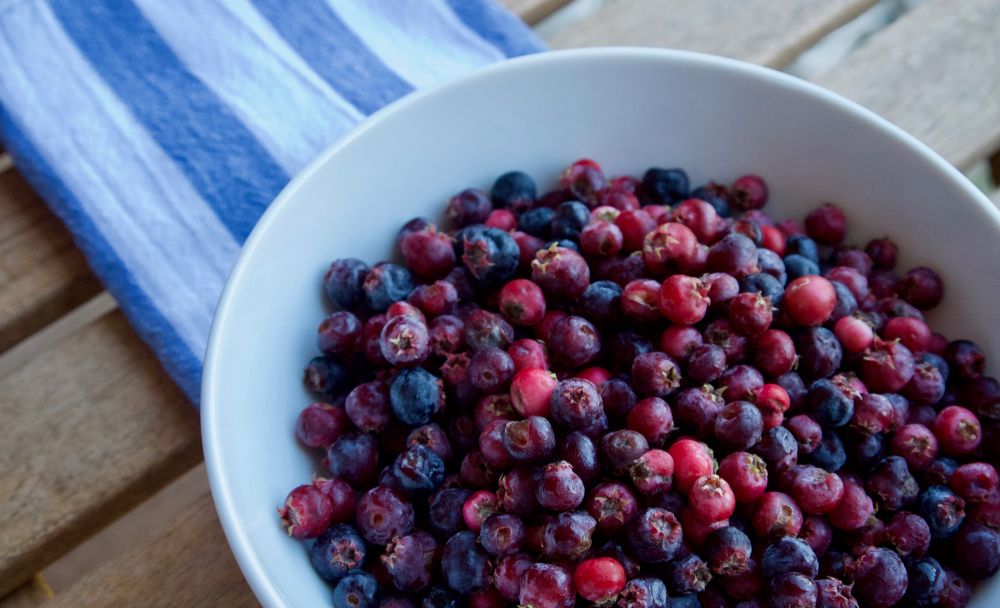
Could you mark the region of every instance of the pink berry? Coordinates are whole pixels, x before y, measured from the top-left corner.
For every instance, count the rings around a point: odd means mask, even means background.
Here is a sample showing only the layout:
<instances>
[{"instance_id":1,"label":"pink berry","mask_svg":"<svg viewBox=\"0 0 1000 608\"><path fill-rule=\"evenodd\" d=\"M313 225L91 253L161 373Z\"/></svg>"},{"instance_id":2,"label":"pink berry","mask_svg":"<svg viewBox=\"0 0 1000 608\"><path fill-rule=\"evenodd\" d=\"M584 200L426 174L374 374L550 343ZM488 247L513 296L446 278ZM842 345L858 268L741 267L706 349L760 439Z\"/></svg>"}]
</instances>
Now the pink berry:
<instances>
[{"instance_id":1,"label":"pink berry","mask_svg":"<svg viewBox=\"0 0 1000 608\"><path fill-rule=\"evenodd\" d=\"M828 515L831 524L839 530L852 531L861 527L867 522L874 512L874 504L872 499L861 485L851 480L843 482L843 493L840 501Z\"/></svg>"},{"instance_id":2,"label":"pink berry","mask_svg":"<svg viewBox=\"0 0 1000 608\"><path fill-rule=\"evenodd\" d=\"M851 352L858 353L862 352L869 348L873 342L874 337L874 333L870 325L860 318L853 316L846 316L839 319L834 326L834 332L837 338L845 349Z\"/></svg>"},{"instance_id":3,"label":"pink berry","mask_svg":"<svg viewBox=\"0 0 1000 608\"><path fill-rule=\"evenodd\" d=\"M688 493L697 479L703 476L713 474L714 462L709 448L703 443L692 439L683 438L678 440L666 450L674 460L674 485L682 493Z\"/></svg>"},{"instance_id":4,"label":"pink berry","mask_svg":"<svg viewBox=\"0 0 1000 608\"><path fill-rule=\"evenodd\" d=\"M481 490L476 492L469 497L464 504L462 510L463 519L468 529L474 532L479 532L484 521L491 515L499 511L500 507L499 499L495 493L485 490Z\"/></svg>"},{"instance_id":5,"label":"pink berry","mask_svg":"<svg viewBox=\"0 0 1000 608\"><path fill-rule=\"evenodd\" d=\"M998 475L996 470L992 465L982 462L973 462L960 465L951 476L949 480L949 485L954 492L969 502L981 502L989 500L996 493L998 484Z\"/></svg>"},{"instance_id":6,"label":"pink berry","mask_svg":"<svg viewBox=\"0 0 1000 608\"><path fill-rule=\"evenodd\" d=\"M931 332L926 323L919 319L911 317L896 317L888 321L882 329L882 336L888 340L898 340L914 353L921 354L928 351L931 337Z\"/></svg>"},{"instance_id":7,"label":"pink berry","mask_svg":"<svg viewBox=\"0 0 1000 608\"><path fill-rule=\"evenodd\" d=\"M666 272L679 270L687 267L695 256L698 243L697 238L690 228L682 224L674 222L669 222L659 226L645 236L642 249L643 253L643 258L649 271L655 275L661 276Z\"/></svg>"},{"instance_id":8,"label":"pink berry","mask_svg":"<svg viewBox=\"0 0 1000 608\"><path fill-rule=\"evenodd\" d=\"M938 413L933 422L933 431L944 454L959 456L969 454L975 451L981 443L983 434L981 425L977 417L969 410L956 404L945 408Z\"/></svg>"},{"instance_id":9,"label":"pink berry","mask_svg":"<svg viewBox=\"0 0 1000 608\"><path fill-rule=\"evenodd\" d=\"M402 239L400 246L404 261L407 267L419 276L432 280L443 278L455 267L456 259L451 239L448 235L438 231L434 226L408 233Z\"/></svg>"},{"instance_id":10,"label":"pink berry","mask_svg":"<svg viewBox=\"0 0 1000 608\"><path fill-rule=\"evenodd\" d=\"M697 278L679 274L675 274L667 278L662 284L659 295L659 307L664 316L674 323L682 325L692 325L704 318L710 302L707 293L707 287Z\"/></svg>"},{"instance_id":11,"label":"pink berry","mask_svg":"<svg viewBox=\"0 0 1000 608\"><path fill-rule=\"evenodd\" d=\"M573 579L576 592L586 600L597 603L605 602L616 596L624 588L626 581L626 576L624 568L617 560L607 557L600 557L583 561L576 568Z\"/></svg>"},{"instance_id":12,"label":"pink berry","mask_svg":"<svg viewBox=\"0 0 1000 608\"><path fill-rule=\"evenodd\" d=\"M689 504L695 516L704 521L711 522L728 519L734 512L736 503L734 494L727 481L718 475L706 475L697 479L688 493Z\"/></svg>"},{"instance_id":13,"label":"pink berry","mask_svg":"<svg viewBox=\"0 0 1000 608\"><path fill-rule=\"evenodd\" d=\"M660 337L659 342L660 349L673 358L679 360L687 359L695 348L704 345L703 337L701 333L697 328L686 325L671 325L664 330Z\"/></svg>"},{"instance_id":14,"label":"pink berry","mask_svg":"<svg viewBox=\"0 0 1000 608\"><path fill-rule=\"evenodd\" d=\"M534 563L523 575L519 596L519 605L534 608L569 608L574 605L575 593L573 586L573 578L570 572L562 566L545 563Z\"/></svg>"},{"instance_id":15,"label":"pink berry","mask_svg":"<svg viewBox=\"0 0 1000 608\"><path fill-rule=\"evenodd\" d=\"M643 435L651 446L663 446L667 438L674 428L673 415L669 405L662 399L658 397L649 397L637 402L629 412L626 419L626 428L638 432Z\"/></svg>"},{"instance_id":16,"label":"pink berry","mask_svg":"<svg viewBox=\"0 0 1000 608\"><path fill-rule=\"evenodd\" d=\"M299 539L315 538L324 532L329 526L333 517L333 505L329 497L313 485L301 485L291 491L286 498L282 507L279 511L282 525L290 536Z\"/></svg>"},{"instance_id":17,"label":"pink berry","mask_svg":"<svg viewBox=\"0 0 1000 608\"><path fill-rule=\"evenodd\" d=\"M489 213L485 222L486 226L506 231L510 231L515 229L517 225L517 219L512 211L505 209L495 209Z\"/></svg>"},{"instance_id":18,"label":"pink berry","mask_svg":"<svg viewBox=\"0 0 1000 608\"><path fill-rule=\"evenodd\" d=\"M580 233L580 245L583 252L589 256L604 257L616 256L622 249L624 238L619 227L609 221L600 221L587 225Z\"/></svg>"},{"instance_id":19,"label":"pink berry","mask_svg":"<svg viewBox=\"0 0 1000 608\"><path fill-rule=\"evenodd\" d=\"M297 419L295 430L297 436L304 445L314 448L325 448L350 429L349 418L343 406L319 402L309 405L301 411Z\"/></svg>"},{"instance_id":20,"label":"pink berry","mask_svg":"<svg viewBox=\"0 0 1000 608\"><path fill-rule=\"evenodd\" d=\"M672 216L674 221L683 224L692 230L700 243L710 243L714 241L720 230L720 219L714 207L705 201L693 198L682 202L674 208Z\"/></svg>"},{"instance_id":21,"label":"pink berry","mask_svg":"<svg viewBox=\"0 0 1000 608\"><path fill-rule=\"evenodd\" d=\"M731 189L731 199L736 207L743 210L749 210L760 209L766 205L769 196L767 184L762 178L756 175L744 175L733 182Z\"/></svg>"},{"instance_id":22,"label":"pink berry","mask_svg":"<svg viewBox=\"0 0 1000 608\"><path fill-rule=\"evenodd\" d=\"M804 223L807 234L819 243L829 245L837 245L841 243L846 235L847 221L845 214L839 207L830 203L825 203L807 215Z\"/></svg>"},{"instance_id":23,"label":"pink berry","mask_svg":"<svg viewBox=\"0 0 1000 608\"><path fill-rule=\"evenodd\" d=\"M927 468L938 455L938 442L931 430L920 424L906 424L892 437L892 452L904 459L911 470L916 471Z\"/></svg>"},{"instance_id":24,"label":"pink berry","mask_svg":"<svg viewBox=\"0 0 1000 608\"><path fill-rule=\"evenodd\" d=\"M836 293L831 283L825 278L814 275L807 275L791 281L785 289L784 298L784 308L795 322L804 326L817 326L822 324L830 317L836 304Z\"/></svg>"},{"instance_id":25,"label":"pink berry","mask_svg":"<svg viewBox=\"0 0 1000 608\"><path fill-rule=\"evenodd\" d=\"M540 369L548 369L547 357L544 345L539 341L528 338L522 338L512 343L507 352L511 357L514 363L516 371L535 368Z\"/></svg>"},{"instance_id":26,"label":"pink berry","mask_svg":"<svg viewBox=\"0 0 1000 608\"><path fill-rule=\"evenodd\" d=\"M914 375L915 363L912 353L901 343L894 341L886 341L876 338L872 346L862 357L859 366L859 376L869 389L877 392L888 393L898 392L907 384Z\"/></svg>"},{"instance_id":27,"label":"pink berry","mask_svg":"<svg viewBox=\"0 0 1000 608\"><path fill-rule=\"evenodd\" d=\"M841 478L835 473L831 473L815 466L807 466L796 475L792 484L791 492L797 503L804 512L812 514L820 514L827 513L835 508L843 496L844 488Z\"/></svg>"},{"instance_id":28,"label":"pink berry","mask_svg":"<svg viewBox=\"0 0 1000 608\"><path fill-rule=\"evenodd\" d=\"M768 540L772 542L786 536L794 536L798 534L803 522L802 513L794 500L786 494L779 492L765 492L755 503L751 522L755 531L760 538Z\"/></svg>"},{"instance_id":29,"label":"pink berry","mask_svg":"<svg viewBox=\"0 0 1000 608\"><path fill-rule=\"evenodd\" d=\"M774 226L761 225L762 239L761 246L772 251L780 256L784 255L786 248L786 238L780 229Z\"/></svg>"},{"instance_id":30,"label":"pink berry","mask_svg":"<svg viewBox=\"0 0 1000 608\"><path fill-rule=\"evenodd\" d=\"M658 449L652 449L643 454L628 468L634 485L641 493L649 495L657 495L670 491L672 484L672 477L675 467L673 459L669 453Z\"/></svg>"},{"instance_id":31,"label":"pink berry","mask_svg":"<svg viewBox=\"0 0 1000 608\"><path fill-rule=\"evenodd\" d=\"M551 397L557 383L555 375L543 369L532 368L519 371L514 376L511 382L510 394L514 409L522 416L548 416L551 410Z\"/></svg>"},{"instance_id":32,"label":"pink berry","mask_svg":"<svg viewBox=\"0 0 1000 608\"><path fill-rule=\"evenodd\" d=\"M747 336L757 336L768 329L773 319L772 306L770 299L764 297L759 294L747 292L738 295L729 302L729 320L738 332Z\"/></svg>"},{"instance_id":33,"label":"pink berry","mask_svg":"<svg viewBox=\"0 0 1000 608\"><path fill-rule=\"evenodd\" d=\"M733 452L725 457L719 464L719 475L728 482L736 501L742 503L752 503L766 491L768 480L768 474L767 465L759 456L745 452Z\"/></svg>"},{"instance_id":34,"label":"pink berry","mask_svg":"<svg viewBox=\"0 0 1000 608\"><path fill-rule=\"evenodd\" d=\"M513 324L521 326L532 326L542 321L546 311L545 297L540 287L532 281L525 279L516 279L509 282L500 290L498 300L498 307L501 313L506 318Z\"/></svg>"},{"instance_id":35,"label":"pink berry","mask_svg":"<svg viewBox=\"0 0 1000 608\"><path fill-rule=\"evenodd\" d=\"M623 236L623 252L630 253L642 249L646 235L658 227L655 221L644 209L632 209L623 211L615 219L614 223L620 230Z\"/></svg>"},{"instance_id":36,"label":"pink berry","mask_svg":"<svg viewBox=\"0 0 1000 608\"><path fill-rule=\"evenodd\" d=\"M602 367L596 366L591 366L577 372L574 377L577 378L587 380L594 384L595 386L599 386L613 377L610 371Z\"/></svg>"},{"instance_id":37,"label":"pink berry","mask_svg":"<svg viewBox=\"0 0 1000 608\"><path fill-rule=\"evenodd\" d=\"M660 294L661 286L658 282L647 279L643 279L630 282L624 287L620 302L621 310L625 317L639 324L652 324L662 320L662 314L660 308Z\"/></svg>"},{"instance_id":38,"label":"pink berry","mask_svg":"<svg viewBox=\"0 0 1000 608\"><path fill-rule=\"evenodd\" d=\"M754 339L754 364L765 374L775 378L791 371L797 359L796 349L792 338L784 331L772 328L765 331Z\"/></svg>"}]
</instances>

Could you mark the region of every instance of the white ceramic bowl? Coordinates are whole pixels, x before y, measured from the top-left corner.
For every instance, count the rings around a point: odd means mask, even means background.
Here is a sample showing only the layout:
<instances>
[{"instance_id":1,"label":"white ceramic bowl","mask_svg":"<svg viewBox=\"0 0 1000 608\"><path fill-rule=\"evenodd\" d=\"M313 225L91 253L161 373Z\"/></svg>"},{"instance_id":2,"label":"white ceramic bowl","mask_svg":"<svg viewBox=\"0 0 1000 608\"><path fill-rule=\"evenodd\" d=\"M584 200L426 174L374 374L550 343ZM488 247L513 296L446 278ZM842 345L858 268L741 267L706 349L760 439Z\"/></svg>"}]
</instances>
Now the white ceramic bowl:
<instances>
[{"instance_id":1,"label":"white ceramic bowl","mask_svg":"<svg viewBox=\"0 0 1000 608\"><path fill-rule=\"evenodd\" d=\"M963 176L918 141L868 111L825 90L777 72L711 56L663 50L619 48L555 52L504 62L433 90L414 94L371 117L309 166L278 197L249 237L218 306L205 365L202 400L205 456L218 512L238 562L259 600L267 607L327 606L331 591L311 570L305 549L281 531L274 512L289 489L311 477L318 462L295 442L292 429L298 411L311 399L301 386L301 369L314 353L314 330L327 311L321 296L321 274L332 259L351 255L372 262L392 256L393 238L400 224L415 216L439 217L447 197L467 186L488 187L499 173L516 168L532 173L542 188L551 184L563 166L580 157L594 157L610 174L637 173L652 165L687 169L694 185L712 179L727 182L744 173L759 173L769 182L773 215L800 217L821 201L835 201L848 212L852 242L889 234L900 244L903 268L925 263L944 271L948 296L931 318L948 336L974 336L992 356L1000 355L1000 332L994 311L1000 296L1000 213ZM1000 584L995 581L977 594L974 606L1000 606Z\"/></svg>"}]
</instances>

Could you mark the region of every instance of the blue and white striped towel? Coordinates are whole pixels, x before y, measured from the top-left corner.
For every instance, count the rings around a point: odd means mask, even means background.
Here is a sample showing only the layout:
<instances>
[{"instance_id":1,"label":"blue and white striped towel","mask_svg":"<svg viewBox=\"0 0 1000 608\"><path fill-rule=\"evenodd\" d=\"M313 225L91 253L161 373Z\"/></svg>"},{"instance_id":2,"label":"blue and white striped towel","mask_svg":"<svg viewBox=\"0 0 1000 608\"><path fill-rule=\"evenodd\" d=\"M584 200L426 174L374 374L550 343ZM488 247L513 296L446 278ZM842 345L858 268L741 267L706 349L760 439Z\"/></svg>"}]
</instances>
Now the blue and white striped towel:
<instances>
[{"instance_id":1,"label":"blue and white striped towel","mask_svg":"<svg viewBox=\"0 0 1000 608\"><path fill-rule=\"evenodd\" d=\"M0 136L21 171L71 230L98 276L186 394L197 403L202 362L215 305L238 249L270 201L301 167L365 116L414 89L455 77L479 66L544 48L528 27L490 0L0 0Z\"/></svg>"}]
</instances>

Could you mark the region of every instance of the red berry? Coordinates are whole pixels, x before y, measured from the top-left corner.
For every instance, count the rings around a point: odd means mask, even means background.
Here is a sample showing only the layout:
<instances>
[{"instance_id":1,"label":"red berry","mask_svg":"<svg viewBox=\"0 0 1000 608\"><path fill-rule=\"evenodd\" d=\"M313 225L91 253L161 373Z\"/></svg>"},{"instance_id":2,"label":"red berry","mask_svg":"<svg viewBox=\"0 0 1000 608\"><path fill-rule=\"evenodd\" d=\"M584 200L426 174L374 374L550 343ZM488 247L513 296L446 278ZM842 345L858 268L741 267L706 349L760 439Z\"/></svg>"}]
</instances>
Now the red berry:
<instances>
[{"instance_id":1,"label":"red berry","mask_svg":"<svg viewBox=\"0 0 1000 608\"><path fill-rule=\"evenodd\" d=\"M689 504L695 516L703 521L710 522L728 519L733 513L735 509L735 496L727 481L718 475L706 475L697 479L688 493Z\"/></svg>"},{"instance_id":2,"label":"red berry","mask_svg":"<svg viewBox=\"0 0 1000 608\"><path fill-rule=\"evenodd\" d=\"M443 278L455 267L456 259L451 239L448 235L438 231L432 225L427 228L406 234L400 244L402 255L406 266L417 275L431 280Z\"/></svg>"},{"instance_id":3,"label":"red berry","mask_svg":"<svg viewBox=\"0 0 1000 608\"><path fill-rule=\"evenodd\" d=\"M889 320L882 329L881 334L886 340L898 340L912 352L916 354L927 352L930 344L931 332L926 323L919 319L911 317L897 317Z\"/></svg>"},{"instance_id":4,"label":"red berry","mask_svg":"<svg viewBox=\"0 0 1000 608\"><path fill-rule=\"evenodd\" d=\"M527 369L547 369L548 365L546 353L544 345L539 341L528 338L522 338L512 343L507 352L511 357L515 366L515 370L520 371Z\"/></svg>"},{"instance_id":5,"label":"red berry","mask_svg":"<svg viewBox=\"0 0 1000 608\"><path fill-rule=\"evenodd\" d=\"M623 251L629 253L642 249L646 235L657 227L655 220L644 209L632 209L623 211L615 218L614 223L620 230L623 236Z\"/></svg>"},{"instance_id":6,"label":"red berry","mask_svg":"<svg viewBox=\"0 0 1000 608\"><path fill-rule=\"evenodd\" d=\"M704 318L710 302L707 293L707 288L698 278L676 274L667 278L662 284L659 295L659 307L664 316L674 323L682 325L693 325Z\"/></svg>"},{"instance_id":7,"label":"red berry","mask_svg":"<svg viewBox=\"0 0 1000 608\"><path fill-rule=\"evenodd\" d=\"M841 500L844 492L844 486L840 477L835 473L831 473L815 466L808 466L801 469L795 477L792 483L791 492L797 503L804 512L812 514L820 514L827 513L833 510Z\"/></svg>"},{"instance_id":8,"label":"red berry","mask_svg":"<svg viewBox=\"0 0 1000 608\"><path fill-rule=\"evenodd\" d=\"M644 436L651 446L663 446L667 438L673 429L674 425L672 412L669 405L662 399L658 397L649 397L637 402L629 412L626 419L626 428L638 432Z\"/></svg>"},{"instance_id":9,"label":"red berry","mask_svg":"<svg viewBox=\"0 0 1000 608\"><path fill-rule=\"evenodd\" d=\"M566 568L558 565L543 563L536 563L529 567L523 576L519 596L519 605L534 608L571 608L574 604L575 594L572 575Z\"/></svg>"},{"instance_id":10,"label":"red berry","mask_svg":"<svg viewBox=\"0 0 1000 608\"><path fill-rule=\"evenodd\" d=\"M661 286L658 282L647 279L642 279L630 282L624 287L620 302L620 306L625 317L638 324L650 324L658 322L663 318L660 308L660 294Z\"/></svg>"},{"instance_id":11,"label":"red berry","mask_svg":"<svg viewBox=\"0 0 1000 608\"><path fill-rule=\"evenodd\" d=\"M846 316L839 319L834 326L834 332L843 347L850 352L859 353L864 351L872 345L874 337L874 333L871 326L859 317L851 316Z\"/></svg>"},{"instance_id":12,"label":"red berry","mask_svg":"<svg viewBox=\"0 0 1000 608\"><path fill-rule=\"evenodd\" d=\"M692 439L682 438L677 441L666 450L674 460L674 485L682 493L688 493L697 479L703 476L713 474L714 461L710 451L705 444Z\"/></svg>"},{"instance_id":13,"label":"red berry","mask_svg":"<svg viewBox=\"0 0 1000 608\"><path fill-rule=\"evenodd\" d=\"M840 208L830 203L825 203L808 214L804 223L807 234L819 243L829 245L837 245L841 243L846 235L847 223L846 215Z\"/></svg>"},{"instance_id":14,"label":"red berry","mask_svg":"<svg viewBox=\"0 0 1000 608\"><path fill-rule=\"evenodd\" d=\"M615 256L622 250L624 238L620 228L616 225L608 221L600 221L587 225L580 233L580 245L583 252L589 256L606 257Z\"/></svg>"},{"instance_id":15,"label":"red berry","mask_svg":"<svg viewBox=\"0 0 1000 608\"><path fill-rule=\"evenodd\" d=\"M462 510L463 519L467 527L474 532L479 532L484 521L490 516L500 510L500 505L499 500L496 494L485 490L481 490L476 492L465 501Z\"/></svg>"},{"instance_id":16,"label":"red berry","mask_svg":"<svg viewBox=\"0 0 1000 608\"><path fill-rule=\"evenodd\" d=\"M532 281L525 279L516 279L506 284L499 292L498 305L501 314L515 325L526 326L534 326L543 320L546 310L545 297L540 287Z\"/></svg>"},{"instance_id":17,"label":"red berry","mask_svg":"<svg viewBox=\"0 0 1000 608\"><path fill-rule=\"evenodd\" d=\"M768 472L766 464L759 456L745 452L733 452L725 457L719 464L719 475L728 482L736 501L742 503L752 503L766 491L768 480Z\"/></svg>"},{"instance_id":18,"label":"red berry","mask_svg":"<svg viewBox=\"0 0 1000 608\"><path fill-rule=\"evenodd\" d=\"M840 530L849 531L855 530L863 526L869 519L874 511L874 503L863 487L850 479L843 482L843 493L840 501L829 514L828 517L832 525Z\"/></svg>"},{"instance_id":19,"label":"red berry","mask_svg":"<svg viewBox=\"0 0 1000 608\"><path fill-rule=\"evenodd\" d=\"M897 431L892 440L892 453L904 458L911 470L916 471L927 468L938 455L938 442L931 430L920 424L907 424Z\"/></svg>"},{"instance_id":20,"label":"red berry","mask_svg":"<svg viewBox=\"0 0 1000 608\"><path fill-rule=\"evenodd\" d=\"M975 451L981 443L983 434L981 425L977 417L969 410L956 404L943 409L938 413L933 422L933 431L938 440L941 449L945 454L959 456L969 454Z\"/></svg>"},{"instance_id":21,"label":"red berry","mask_svg":"<svg viewBox=\"0 0 1000 608\"><path fill-rule=\"evenodd\" d=\"M786 238L779 228L773 226L761 225L762 239L761 246L772 251L780 256L784 255L786 247Z\"/></svg>"},{"instance_id":22,"label":"red berry","mask_svg":"<svg viewBox=\"0 0 1000 608\"><path fill-rule=\"evenodd\" d=\"M329 496L313 485L301 485L290 492L279 512L281 523L290 536L299 539L315 538L324 532L331 524L334 513L334 508Z\"/></svg>"},{"instance_id":23,"label":"red berry","mask_svg":"<svg viewBox=\"0 0 1000 608\"><path fill-rule=\"evenodd\" d=\"M755 502L752 518L752 526L759 537L772 542L786 536L794 536L798 534L803 522L802 514L796 502L789 495L779 492L766 492Z\"/></svg>"},{"instance_id":24,"label":"red berry","mask_svg":"<svg viewBox=\"0 0 1000 608\"><path fill-rule=\"evenodd\" d=\"M980 502L988 500L995 495L998 484L998 475L996 470L992 465L982 462L965 463L958 467L949 479L949 485L953 491L967 501L972 502Z\"/></svg>"},{"instance_id":25,"label":"red berry","mask_svg":"<svg viewBox=\"0 0 1000 608\"><path fill-rule=\"evenodd\" d=\"M516 373L510 384L510 398L515 410L523 416L548 416L551 409L552 394L556 386L556 378L554 373L541 369L525 369Z\"/></svg>"},{"instance_id":26,"label":"red berry","mask_svg":"<svg viewBox=\"0 0 1000 608\"><path fill-rule=\"evenodd\" d=\"M738 295L729 302L729 320L738 332L747 336L756 336L767 330L773 319L771 300L756 293L746 292Z\"/></svg>"},{"instance_id":27,"label":"red berry","mask_svg":"<svg viewBox=\"0 0 1000 608\"><path fill-rule=\"evenodd\" d=\"M689 266L695 256L698 243L697 238L690 228L682 224L674 222L669 222L659 226L645 236L642 248L644 260L649 271L655 275L662 276L665 272L683 269Z\"/></svg>"},{"instance_id":28,"label":"red berry","mask_svg":"<svg viewBox=\"0 0 1000 608\"><path fill-rule=\"evenodd\" d=\"M807 275L791 281L785 289L783 307L794 321L800 325L807 326L817 326L822 324L830 317L837 302L836 293L831 283L825 278L814 275Z\"/></svg>"},{"instance_id":29,"label":"red berry","mask_svg":"<svg viewBox=\"0 0 1000 608\"><path fill-rule=\"evenodd\" d=\"M675 467L673 459L668 452L657 449L652 449L641 455L629 468L630 475L634 485L641 493L649 495L658 495L670 491L672 484L672 477Z\"/></svg>"},{"instance_id":30,"label":"red berry","mask_svg":"<svg viewBox=\"0 0 1000 608\"><path fill-rule=\"evenodd\" d=\"M517 225L517 219L512 211L505 209L495 209L489 213L485 223L486 226L506 231L510 231L515 229Z\"/></svg>"},{"instance_id":31,"label":"red berry","mask_svg":"<svg viewBox=\"0 0 1000 608\"><path fill-rule=\"evenodd\" d=\"M749 210L760 209L765 206L768 200L768 188L766 182L760 177L756 175L744 175L733 182L731 189L731 199L736 207L743 210Z\"/></svg>"},{"instance_id":32,"label":"red berry","mask_svg":"<svg viewBox=\"0 0 1000 608\"><path fill-rule=\"evenodd\" d=\"M605 602L613 598L624 588L626 581L626 576L624 568L617 560L607 557L600 557L583 561L578 565L574 574L574 586L578 594L585 599L597 603Z\"/></svg>"}]
</instances>

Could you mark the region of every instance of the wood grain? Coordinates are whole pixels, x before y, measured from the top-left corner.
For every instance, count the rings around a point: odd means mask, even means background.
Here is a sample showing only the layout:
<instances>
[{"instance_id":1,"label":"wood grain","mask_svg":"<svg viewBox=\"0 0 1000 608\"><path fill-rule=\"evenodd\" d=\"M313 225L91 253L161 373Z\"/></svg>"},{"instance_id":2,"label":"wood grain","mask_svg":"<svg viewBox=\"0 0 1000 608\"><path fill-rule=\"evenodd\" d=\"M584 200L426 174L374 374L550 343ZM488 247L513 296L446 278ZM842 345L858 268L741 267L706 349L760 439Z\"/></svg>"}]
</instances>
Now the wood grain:
<instances>
[{"instance_id":1,"label":"wood grain","mask_svg":"<svg viewBox=\"0 0 1000 608\"><path fill-rule=\"evenodd\" d=\"M713 53L775 67L786 65L803 50L827 33L856 16L874 4L875 0L701 0L620 0L604 7L588 18L553 36L549 42L555 48L587 46L622 45L665 47Z\"/></svg>"},{"instance_id":2,"label":"wood grain","mask_svg":"<svg viewBox=\"0 0 1000 608\"><path fill-rule=\"evenodd\" d=\"M10 591L59 555L166 484L201 460L197 415L118 311L67 335L57 347L43 350L0 376L0 418L4 425L0 440L0 574L0 595Z\"/></svg>"},{"instance_id":3,"label":"wood grain","mask_svg":"<svg viewBox=\"0 0 1000 608\"><path fill-rule=\"evenodd\" d=\"M570 3L571 0L502 0L502 4L506 6L510 11L518 15L527 23L532 25L543 19L565 5Z\"/></svg>"},{"instance_id":4,"label":"wood grain","mask_svg":"<svg viewBox=\"0 0 1000 608\"><path fill-rule=\"evenodd\" d=\"M36 576L31 580L4 597L0 598L0 608L33 608L42 605L53 597L52 593L41 576Z\"/></svg>"},{"instance_id":5,"label":"wood grain","mask_svg":"<svg viewBox=\"0 0 1000 608\"><path fill-rule=\"evenodd\" d=\"M69 233L53 213L49 211L16 170L0 173L0 352L54 320L100 291L100 285L90 272L82 254L75 246Z\"/></svg>"},{"instance_id":6,"label":"wood grain","mask_svg":"<svg viewBox=\"0 0 1000 608\"><path fill-rule=\"evenodd\" d=\"M177 513L175 518L161 530L144 539L124 555L106 563L64 591L57 593L54 599L43 604L45 608L80 608L114 606L177 607L200 606L250 607L258 605L241 574L225 540L210 497L207 491Z\"/></svg>"},{"instance_id":7,"label":"wood grain","mask_svg":"<svg viewBox=\"0 0 1000 608\"><path fill-rule=\"evenodd\" d=\"M856 101L882 115L929 145L958 167L965 168L1000 147L1000 3L995 0L928 0L873 36L860 48L820 79L819 83Z\"/></svg>"}]
</instances>

